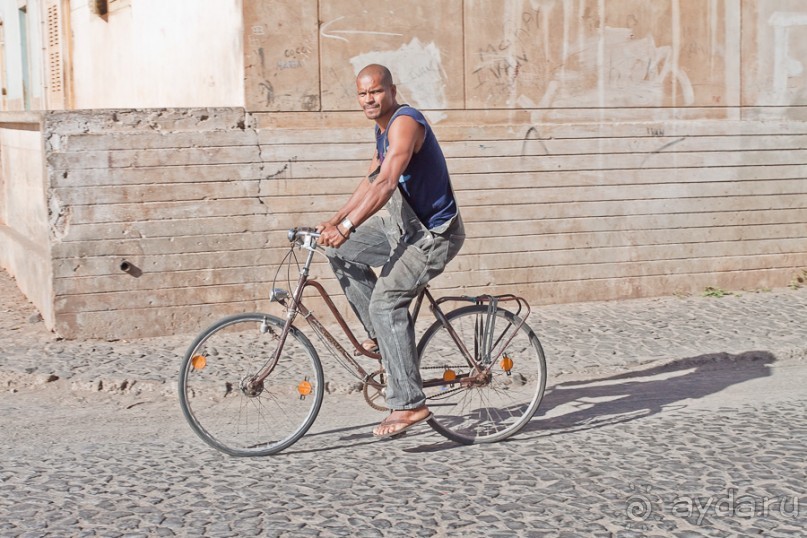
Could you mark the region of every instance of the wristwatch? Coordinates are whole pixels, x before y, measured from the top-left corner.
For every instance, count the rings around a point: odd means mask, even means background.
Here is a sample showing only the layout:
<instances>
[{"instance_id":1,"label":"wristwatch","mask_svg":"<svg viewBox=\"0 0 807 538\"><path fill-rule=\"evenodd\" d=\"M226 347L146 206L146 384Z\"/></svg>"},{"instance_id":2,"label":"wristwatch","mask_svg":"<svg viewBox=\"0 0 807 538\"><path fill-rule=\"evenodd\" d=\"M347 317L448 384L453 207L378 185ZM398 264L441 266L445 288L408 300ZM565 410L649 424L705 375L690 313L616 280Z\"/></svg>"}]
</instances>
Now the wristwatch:
<instances>
[{"instance_id":1,"label":"wristwatch","mask_svg":"<svg viewBox=\"0 0 807 538\"><path fill-rule=\"evenodd\" d=\"M340 224L347 232L351 233L355 232L355 228L353 224L349 218L345 217L341 222Z\"/></svg>"}]
</instances>

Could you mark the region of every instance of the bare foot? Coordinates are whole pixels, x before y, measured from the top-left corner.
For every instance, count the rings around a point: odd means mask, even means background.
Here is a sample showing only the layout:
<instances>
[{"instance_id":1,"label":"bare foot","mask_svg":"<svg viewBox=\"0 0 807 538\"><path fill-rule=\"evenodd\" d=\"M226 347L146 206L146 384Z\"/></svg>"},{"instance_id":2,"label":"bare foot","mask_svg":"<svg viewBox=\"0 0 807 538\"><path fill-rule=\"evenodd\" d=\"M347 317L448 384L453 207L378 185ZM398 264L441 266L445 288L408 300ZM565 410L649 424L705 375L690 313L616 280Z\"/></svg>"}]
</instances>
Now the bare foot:
<instances>
[{"instance_id":1,"label":"bare foot","mask_svg":"<svg viewBox=\"0 0 807 538\"><path fill-rule=\"evenodd\" d=\"M379 353L379 349L377 339L368 339L361 343L361 346L365 351L376 354ZM357 350L354 355L358 356L362 355L361 351Z\"/></svg>"},{"instance_id":2,"label":"bare foot","mask_svg":"<svg viewBox=\"0 0 807 538\"><path fill-rule=\"evenodd\" d=\"M373 435L380 438L387 438L402 434L407 430L414 426L430 419L432 415L427 406L423 406L412 410L400 410L394 411L377 426L373 431Z\"/></svg>"},{"instance_id":3,"label":"bare foot","mask_svg":"<svg viewBox=\"0 0 807 538\"><path fill-rule=\"evenodd\" d=\"M379 351L378 350L378 344L377 339L367 339L361 344L364 349L368 351L375 352Z\"/></svg>"}]
</instances>

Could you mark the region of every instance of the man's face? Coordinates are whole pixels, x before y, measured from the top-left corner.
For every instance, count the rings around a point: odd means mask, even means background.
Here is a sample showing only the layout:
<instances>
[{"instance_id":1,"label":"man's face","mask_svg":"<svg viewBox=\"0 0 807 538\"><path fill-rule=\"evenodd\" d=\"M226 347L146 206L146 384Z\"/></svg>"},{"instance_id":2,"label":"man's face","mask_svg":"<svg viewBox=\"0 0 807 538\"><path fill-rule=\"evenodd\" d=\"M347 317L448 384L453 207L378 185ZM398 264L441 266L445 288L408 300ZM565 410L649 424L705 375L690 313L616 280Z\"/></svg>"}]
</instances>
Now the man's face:
<instances>
[{"instance_id":1,"label":"man's face","mask_svg":"<svg viewBox=\"0 0 807 538\"><path fill-rule=\"evenodd\" d=\"M366 75L357 79L357 91L358 101L368 119L375 120L384 116L391 112L395 104L396 89L394 85L388 86L383 85L381 75Z\"/></svg>"}]
</instances>

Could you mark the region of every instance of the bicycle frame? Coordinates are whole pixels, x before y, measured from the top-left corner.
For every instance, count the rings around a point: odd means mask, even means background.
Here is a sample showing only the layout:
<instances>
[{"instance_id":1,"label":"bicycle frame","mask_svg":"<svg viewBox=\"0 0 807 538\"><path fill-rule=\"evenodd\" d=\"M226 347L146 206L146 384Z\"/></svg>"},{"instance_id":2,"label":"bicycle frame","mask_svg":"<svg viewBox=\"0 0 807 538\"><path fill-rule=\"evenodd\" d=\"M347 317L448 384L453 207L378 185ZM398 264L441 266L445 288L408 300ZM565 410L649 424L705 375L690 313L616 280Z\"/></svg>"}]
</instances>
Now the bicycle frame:
<instances>
[{"instance_id":1,"label":"bicycle frame","mask_svg":"<svg viewBox=\"0 0 807 538\"><path fill-rule=\"evenodd\" d=\"M490 369L529 316L530 308L524 299L513 295L449 296L436 299L425 286L416 296L412 313L413 323L417 320L425 298L436 319L445 326L450 336L473 370L449 381L442 378L423 380L424 387L454 384L466 385L485 382ZM364 382L376 389L383 389L383 384L372 379L372 375L365 370L303 303L303 292L310 287L317 291L343 332L357 352L370 358L381 360L380 355L363 348L323 286L317 280L309 278L311 264L317 248L315 235L309 231L303 230L302 240L298 239L296 229L289 232L289 238L307 252L294 292L290 296L285 290L274 288L269 299L287 308L286 320L274 354L263 368L251 379L250 384L260 385L271 372L279 359L283 346L297 316L301 315L316 333L323 337L356 372ZM491 339L485 343L481 361L477 359L478 353L471 353L451 325L440 305L451 301L490 305L484 333ZM522 320L502 346L504 332L496 342L492 341L497 303L513 301L519 306L515 313ZM501 350L494 356L492 352L497 346ZM522 318L522 311L527 311Z\"/></svg>"},{"instance_id":2,"label":"bicycle frame","mask_svg":"<svg viewBox=\"0 0 807 538\"><path fill-rule=\"evenodd\" d=\"M388 411L386 397L394 379L387 377L380 354L364 349L350 328L323 284L310 276L319 234L311 228L289 230L290 248L278 267L269 299L284 308L284 315L256 312L239 313L218 320L197 336L183 358L178 384L180 406L192 429L209 445L233 456L254 456L274 454L296 443L313 424L319 412L327 386L321 358L323 349L360 382L349 385L349 393L358 388L369 406L378 411ZM505 439L521 430L531 419L539 407L546 383L546 363L541 343L526 321L531 309L524 299L514 295L448 296L438 298L426 287L415 292L409 313L419 335L415 359L432 430L461 444L489 443ZM306 295L319 307L323 304L334 315L327 328L303 302ZM290 290L274 288L282 270ZM358 363L357 354L378 361L368 367ZM426 304L436 320L419 319ZM309 325L309 332L295 322L301 315ZM335 319L350 344L331 324ZM292 266L300 273L292 276Z\"/></svg>"}]
</instances>

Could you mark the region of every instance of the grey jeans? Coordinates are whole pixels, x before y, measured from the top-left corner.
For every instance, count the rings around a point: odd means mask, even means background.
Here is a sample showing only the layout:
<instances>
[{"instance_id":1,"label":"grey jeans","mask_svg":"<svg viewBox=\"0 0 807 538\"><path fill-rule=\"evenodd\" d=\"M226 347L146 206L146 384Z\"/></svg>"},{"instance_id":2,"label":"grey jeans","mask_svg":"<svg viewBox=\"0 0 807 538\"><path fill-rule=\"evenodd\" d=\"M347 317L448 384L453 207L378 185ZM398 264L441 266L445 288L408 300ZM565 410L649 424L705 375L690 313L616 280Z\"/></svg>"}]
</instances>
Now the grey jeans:
<instances>
[{"instance_id":1,"label":"grey jeans","mask_svg":"<svg viewBox=\"0 0 807 538\"><path fill-rule=\"evenodd\" d=\"M420 374L413 323L409 311L411 302L428 282L442 272L448 262L456 256L464 241L464 228L459 213L449 226L439 233L429 231L415 219L376 215L361 225L340 248L326 250L331 265L353 309L371 338L377 338L384 368L387 374L386 405L393 410L414 409L424 405L425 401ZM405 215L412 210L405 206L401 214ZM372 267L380 268L378 275Z\"/></svg>"}]
</instances>

